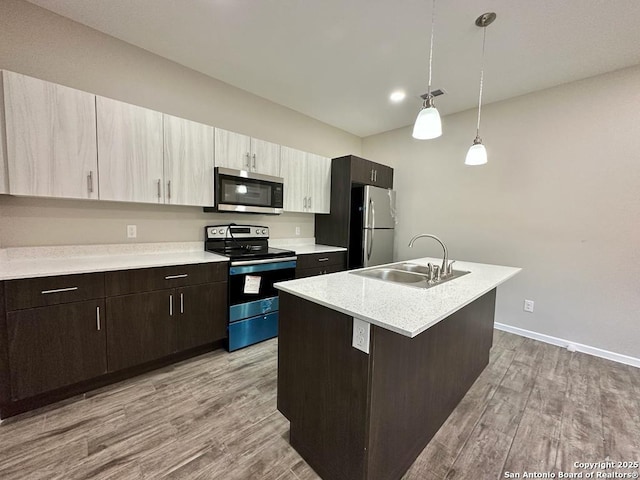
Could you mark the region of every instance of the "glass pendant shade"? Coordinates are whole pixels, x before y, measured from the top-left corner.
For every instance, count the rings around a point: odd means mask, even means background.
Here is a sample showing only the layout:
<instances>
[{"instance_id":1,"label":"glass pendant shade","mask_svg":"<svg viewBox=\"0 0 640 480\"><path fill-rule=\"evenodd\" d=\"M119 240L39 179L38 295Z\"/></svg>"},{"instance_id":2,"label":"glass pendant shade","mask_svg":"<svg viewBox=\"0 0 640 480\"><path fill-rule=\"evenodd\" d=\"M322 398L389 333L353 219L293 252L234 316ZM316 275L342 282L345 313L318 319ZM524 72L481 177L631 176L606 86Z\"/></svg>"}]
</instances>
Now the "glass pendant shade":
<instances>
[{"instance_id":1,"label":"glass pendant shade","mask_svg":"<svg viewBox=\"0 0 640 480\"><path fill-rule=\"evenodd\" d=\"M436 138L442 135L442 130L441 119L438 110L433 106L429 106L421 109L416 119L412 134L413 138L423 140Z\"/></svg>"},{"instance_id":2,"label":"glass pendant shade","mask_svg":"<svg viewBox=\"0 0 640 480\"><path fill-rule=\"evenodd\" d=\"M487 152L485 147L481 142L475 143L469 148L465 160L465 165L482 165L487 163Z\"/></svg>"}]
</instances>

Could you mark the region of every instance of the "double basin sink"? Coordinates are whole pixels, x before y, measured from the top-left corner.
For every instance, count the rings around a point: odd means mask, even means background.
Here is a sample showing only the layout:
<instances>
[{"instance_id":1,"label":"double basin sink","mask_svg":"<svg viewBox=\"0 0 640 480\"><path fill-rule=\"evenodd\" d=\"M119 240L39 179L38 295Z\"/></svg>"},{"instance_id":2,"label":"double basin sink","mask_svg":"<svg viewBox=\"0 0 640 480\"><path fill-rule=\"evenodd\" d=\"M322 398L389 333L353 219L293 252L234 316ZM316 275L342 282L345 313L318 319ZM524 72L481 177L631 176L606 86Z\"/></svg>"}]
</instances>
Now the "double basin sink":
<instances>
[{"instance_id":1,"label":"double basin sink","mask_svg":"<svg viewBox=\"0 0 640 480\"><path fill-rule=\"evenodd\" d=\"M429 268L425 266L409 263L400 262L398 263L351 272L353 274L389 282L396 283L419 288L427 289L441 284L462 276L470 272L467 271L453 270L450 274L445 277L441 277L439 281L434 280L430 282L428 279Z\"/></svg>"}]
</instances>

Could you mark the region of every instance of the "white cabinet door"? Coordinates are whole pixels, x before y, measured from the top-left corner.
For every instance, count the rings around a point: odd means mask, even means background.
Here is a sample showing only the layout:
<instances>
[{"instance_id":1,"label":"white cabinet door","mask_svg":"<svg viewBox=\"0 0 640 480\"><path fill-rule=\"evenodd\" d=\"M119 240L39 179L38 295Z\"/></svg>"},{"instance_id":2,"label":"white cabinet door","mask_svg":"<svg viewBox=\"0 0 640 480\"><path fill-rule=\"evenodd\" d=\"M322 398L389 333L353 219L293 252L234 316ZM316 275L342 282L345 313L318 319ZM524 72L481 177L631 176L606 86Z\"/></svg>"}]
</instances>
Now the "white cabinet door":
<instances>
[{"instance_id":1,"label":"white cabinet door","mask_svg":"<svg viewBox=\"0 0 640 480\"><path fill-rule=\"evenodd\" d=\"M8 172L7 165L6 142L6 132L4 120L5 116L2 112L4 112L4 103L3 72L0 71L0 194L9 193Z\"/></svg>"},{"instance_id":2,"label":"white cabinet door","mask_svg":"<svg viewBox=\"0 0 640 480\"><path fill-rule=\"evenodd\" d=\"M307 199L308 195L307 165L305 152L284 146L281 147L280 168L280 175L284 180L284 198L283 207L284 211L295 212L306 212Z\"/></svg>"},{"instance_id":3,"label":"white cabinet door","mask_svg":"<svg viewBox=\"0 0 640 480\"><path fill-rule=\"evenodd\" d=\"M110 99L98 96L96 101L100 197L104 200L156 203L163 203L164 194L163 175L163 120L162 113Z\"/></svg>"},{"instance_id":4,"label":"white cabinet door","mask_svg":"<svg viewBox=\"0 0 640 480\"><path fill-rule=\"evenodd\" d=\"M280 166L280 145L262 140L251 138L251 171L273 176L279 176Z\"/></svg>"},{"instance_id":5,"label":"white cabinet door","mask_svg":"<svg viewBox=\"0 0 640 480\"><path fill-rule=\"evenodd\" d=\"M3 78L6 130L7 163L10 193L18 195L65 197L70 198L98 198L95 111L95 95L12 72L4 71Z\"/></svg>"},{"instance_id":6,"label":"white cabinet door","mask_svg":"<svg viewBox=\"0 0 640 480\"><path fill-rule=\"evenodd\" d=\"M330 213L331 169L331 159L307 152L307 172L309 187L308 211L315 213Z\"/></svg>"},{"instance_id":7,"label":"white cabinet door","mask_svg":"<svg viewBox=\"0 0 640 480\"><path fill-rule=\"evenodd\" d=\"M215 128L215 166L239 170L251 170L251 140L249 136L244 135L217 128Z\"/></svg>"},{"instance_id":8,"label":"white cabinet door","mask_svg":"<svg viewBox=\"0 0 640 480\"><path fill-rule=\"evenodd\" d=\"M212 206L214 201L214 128L210 126L164 114L164 161L165 203L172 204L200 206Z\"/></svg>"}]
</instances>

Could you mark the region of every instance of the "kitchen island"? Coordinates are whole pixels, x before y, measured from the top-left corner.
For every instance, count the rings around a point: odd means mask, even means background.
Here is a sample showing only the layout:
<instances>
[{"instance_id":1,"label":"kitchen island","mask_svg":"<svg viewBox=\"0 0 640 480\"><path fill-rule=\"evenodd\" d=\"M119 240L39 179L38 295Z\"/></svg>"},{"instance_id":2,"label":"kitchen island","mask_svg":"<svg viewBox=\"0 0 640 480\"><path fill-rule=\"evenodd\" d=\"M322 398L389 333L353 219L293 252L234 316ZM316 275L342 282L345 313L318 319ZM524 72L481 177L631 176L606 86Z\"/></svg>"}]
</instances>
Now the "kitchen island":
<instances>
[{"instance_id":1,"label":"kitchen island","mask_svg":"<svg viewBox=\"0 0 640 480\"><path fill-rule=\"evenodd\" d=\"M278 358L278 409L290 422L290 443L323 479L399 479L414 461L466 393L488 363L493 334L496 287L519 272L519 268L463 262L456 262L456 268L471 273L427 289L423 289L361 276L346 272L279 283L280 303ZM439 263L438 259L425 258L409 261L416 264Z\"/></svg>"}]
</instances>

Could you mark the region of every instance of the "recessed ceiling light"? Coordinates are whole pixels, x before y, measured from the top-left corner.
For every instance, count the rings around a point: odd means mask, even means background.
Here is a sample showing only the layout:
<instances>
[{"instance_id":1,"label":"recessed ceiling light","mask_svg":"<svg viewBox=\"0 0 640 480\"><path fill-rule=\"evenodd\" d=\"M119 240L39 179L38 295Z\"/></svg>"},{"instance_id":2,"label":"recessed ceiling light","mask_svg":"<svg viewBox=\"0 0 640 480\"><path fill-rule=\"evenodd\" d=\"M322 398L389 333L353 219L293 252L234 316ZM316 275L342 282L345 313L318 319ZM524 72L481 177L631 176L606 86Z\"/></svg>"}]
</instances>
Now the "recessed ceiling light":
<instances>
[{"instance_id":1,"label":"recessed ceiling light","mask_svg":"<svg viewBox=\"0 0 640 480\"><path fill-rule=\"evenodd\" d=\"M390 97L389 97L392 102L397 103L398 103L405 99L406 95L407 94L403 91L399 90L391 93Z\"/></svg>"}]
</instances>

